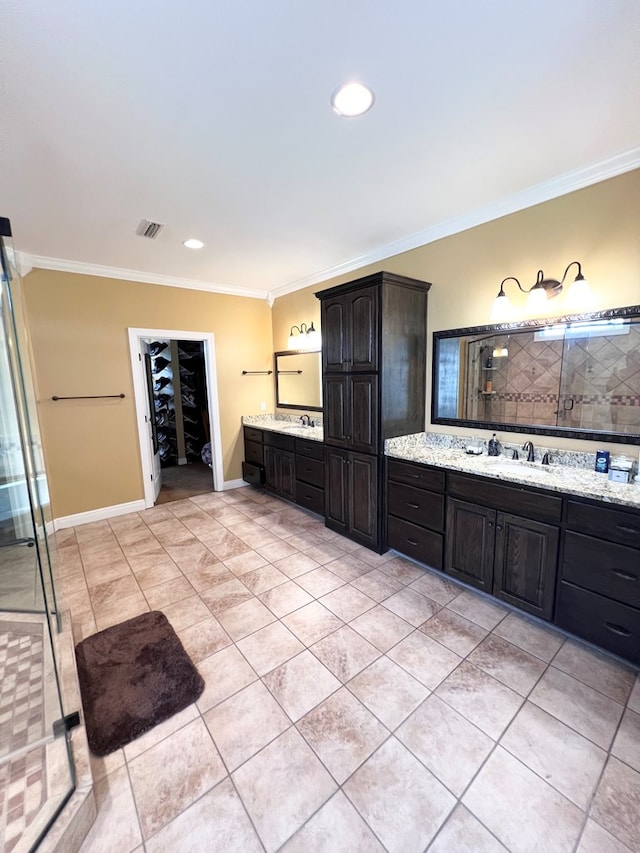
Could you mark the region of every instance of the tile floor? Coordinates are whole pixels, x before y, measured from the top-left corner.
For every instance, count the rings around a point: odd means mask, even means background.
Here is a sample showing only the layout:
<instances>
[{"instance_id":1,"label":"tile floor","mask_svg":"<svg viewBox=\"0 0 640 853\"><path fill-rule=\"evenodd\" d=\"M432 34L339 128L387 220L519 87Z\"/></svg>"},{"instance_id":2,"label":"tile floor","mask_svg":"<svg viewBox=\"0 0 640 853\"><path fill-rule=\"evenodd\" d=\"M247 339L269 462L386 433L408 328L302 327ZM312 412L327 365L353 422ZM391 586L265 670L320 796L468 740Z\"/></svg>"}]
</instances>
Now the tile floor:
<instances>
[{"instance_id":1,"label":"tile floor","mask_svg":"<svg viewBox=\"0 0 640 853\"><path fill-rule=\"evenodd\" d=\"M640 682L636 671L393 554L376 555L327 530L319 519L250 487L193 498L58 533L63 592L77 631L76 639L152 608L164 610L207 683L201 700L118 752L92 761L99 814L81 850L155 853L191 851L375 851L448 853L499 851L610 853L640 851Z\"/></svg>"}]
</instances>

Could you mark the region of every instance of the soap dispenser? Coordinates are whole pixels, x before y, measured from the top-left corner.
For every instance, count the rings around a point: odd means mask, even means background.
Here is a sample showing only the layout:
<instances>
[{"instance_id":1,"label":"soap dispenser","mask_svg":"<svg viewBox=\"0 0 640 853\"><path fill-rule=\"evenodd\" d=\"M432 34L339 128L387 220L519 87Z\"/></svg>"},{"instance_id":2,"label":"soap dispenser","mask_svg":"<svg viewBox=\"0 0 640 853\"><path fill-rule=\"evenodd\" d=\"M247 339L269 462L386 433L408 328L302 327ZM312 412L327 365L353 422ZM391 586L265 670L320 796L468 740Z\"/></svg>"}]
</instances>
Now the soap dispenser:
<instances>
[{"instance_id":1,"label":"soap dispenser","mask_svg":"<svg viewBox=\"0 0 640 853\"><path fill-rule=\"evenodd\" d=\"M496 437L495 432L492 437L488 442L488 456L496 457L500 455L499 447L499 443Z\"/></svg>"}]
</instances>

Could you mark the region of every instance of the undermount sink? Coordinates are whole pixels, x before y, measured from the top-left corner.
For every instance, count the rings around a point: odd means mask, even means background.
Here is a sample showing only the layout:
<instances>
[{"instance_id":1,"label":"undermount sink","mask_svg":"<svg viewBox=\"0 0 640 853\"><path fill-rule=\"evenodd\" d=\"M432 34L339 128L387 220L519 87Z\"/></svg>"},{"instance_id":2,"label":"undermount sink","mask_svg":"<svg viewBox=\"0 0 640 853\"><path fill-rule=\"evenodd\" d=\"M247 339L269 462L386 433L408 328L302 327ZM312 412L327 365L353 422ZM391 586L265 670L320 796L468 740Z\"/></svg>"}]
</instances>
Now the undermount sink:
<instances>
[{"instance_id":1,"label":"undermount sink","mask_svg":"<svg viewBox=\"0 0 640 853\"><path fill-rule=\"evenodd\" d=\"M548 473L550 469L550 465L542 465L541 463L529 462L522 460L517 460L501 459L499 458L494 460L487 460L487 468L497 472L512 473L520 475L536 475L540 473Z\"/></svg>"}]
</instances>

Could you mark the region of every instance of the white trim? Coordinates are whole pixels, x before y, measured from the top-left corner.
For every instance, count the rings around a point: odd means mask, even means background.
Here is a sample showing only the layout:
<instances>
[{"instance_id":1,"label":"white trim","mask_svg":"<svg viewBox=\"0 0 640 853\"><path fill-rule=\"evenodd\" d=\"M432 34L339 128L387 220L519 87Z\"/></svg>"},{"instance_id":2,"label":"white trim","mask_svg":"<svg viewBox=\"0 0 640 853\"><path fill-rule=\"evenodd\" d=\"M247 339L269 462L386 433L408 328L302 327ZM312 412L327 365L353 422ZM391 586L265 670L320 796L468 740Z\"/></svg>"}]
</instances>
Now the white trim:
<instances>
[{"instance_id":1,"label":"white trim","mask_svg":"<svg viewBox=\"0 0 640 853\"><path fill-rule=\"evenodd\" d=\"M241 487L244 487L250 485L242 479L237 479L235 480L225 481L223 485L223 490L229 490Z\"/></svg>"},{"instance_id":2,"label":"white trim","mask_svg":"<svg viewBox=\"0 0 640 853\"><path fill-rule=\"evenodd\" d=\"M151 479L153 469L152 450L148 435L148 428L145 422L146 402L146 393L144 371L142 367L141 339L166 339L200 341L204 343L204 354L207 382L208 409L211 438L212 462L212 486L214 491L221 491L224 487L220 419L214 337L212 333L191 331L136 328L129 327L128 331L130 355L138 431L145 506L152 507L155 502L154 485Z\"/></svg>"},{"instance_id":3,"label":"white trim","mask_svg":"<svg viewBox=\"0 0 640 853\"><path fill-rule=\"evenodd\" d=\"M146 507L144 500L137 500L126 503L108 506L97 509L63 517L57 518L53 520L54 530L60 530L66 528L102 520L134 512L143 511Z\"/></svg>"},{"instance_id":4,"label":"white trim","mask_svg":"<svg viewBox=\"0 0 640 853\"><path fill-rule=\"evenodd\" d=\"M268 295L267 291L250 290L218 283L188 279L156 273L95 264L37 255L27 255L23 253L22 257L29 260L32 267L115 279L141 283L147 283L165 286L260 299L266 299Z\"/></svg>"},{"instance_id":5,"label":"white trim","mask_svg":"<svg viewBox=\"0 0 640 853\"><path fill-rule=\"evenodd\" d=\"M640 167L640 145L627 151L586 167L562 175L438 224L376 249L369 253L271 290L268 297L273 299L384 260L398 254L417 248L499 218L567 194L633 170Z\"/></svg>"}]
</instances>

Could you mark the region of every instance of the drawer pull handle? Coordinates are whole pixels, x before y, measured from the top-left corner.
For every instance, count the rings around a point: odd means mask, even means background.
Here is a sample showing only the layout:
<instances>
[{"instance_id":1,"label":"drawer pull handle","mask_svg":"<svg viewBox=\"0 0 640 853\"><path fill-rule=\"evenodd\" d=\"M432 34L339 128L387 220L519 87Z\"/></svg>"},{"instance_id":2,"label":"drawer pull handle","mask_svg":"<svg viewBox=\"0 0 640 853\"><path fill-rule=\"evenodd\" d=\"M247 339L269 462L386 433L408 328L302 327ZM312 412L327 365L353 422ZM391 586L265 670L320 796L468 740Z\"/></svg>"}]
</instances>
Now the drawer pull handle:
<instances>
[{"instance_id":1,"label":"drawer pull handle","mask_svg":"<svg viewBox=\"0 0 640 853\"><path fill-rule=\"evenodd\" d=\"M622 570L618 569L611 569L612 573L624 580L633 581L637 581L637 576Z\"/></svg>"},{"instance_id":2,"label":"drawer pull handle","mask_svg":"<svg viewBox=\"0 0 640 853\"><path fill-rule=\"evenodd\" d=\"M409 538L406 539L407 543L411 545L416 546L418 545L418 542L416 540Z\"/></svg>"},{"instance_id":3,"label":"drawer pull handle","mask_svg":"<svg viewBox=\"0 0 640 853\"><path fill-rule=\"evenodd\" d=\"M413 509L419 509L419 505L414 503L408 503L407 506Z\"/></svg>"},{"instance_id":4,"label":"drawer pull handle","mask_svg":"<svg viewBox=\"0 0 640 853\"><path fill-rule=\"evenodd\" d=\"M618 524L616 526L618 530L629 533L640 533L640 529L635 526L631 525L626 525Z\"/></svg>"},{"instance_id":5,"label":"drawer pull handle","mask_svg":"<svg viewBox=\"0 0 640 853\"><path fill-rule=\"evenodd\" d=\"M416 474L412 474L410 475L412 479L420 479L420 475Z\"/></svg>"},{"instance_id":6,"label":"drawer pull handle","mask_svg":"<svg viewBox=\"0 0 640 853\"><path fill-rule=\"evenodd\" d=\"M624 628L620 626L611 623L605 622L605 627L610 631L620 636L627 637L631 637L631 632Z\"/></svg>"}]
</instances>

